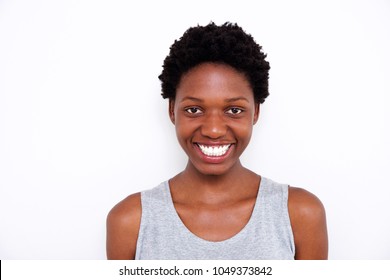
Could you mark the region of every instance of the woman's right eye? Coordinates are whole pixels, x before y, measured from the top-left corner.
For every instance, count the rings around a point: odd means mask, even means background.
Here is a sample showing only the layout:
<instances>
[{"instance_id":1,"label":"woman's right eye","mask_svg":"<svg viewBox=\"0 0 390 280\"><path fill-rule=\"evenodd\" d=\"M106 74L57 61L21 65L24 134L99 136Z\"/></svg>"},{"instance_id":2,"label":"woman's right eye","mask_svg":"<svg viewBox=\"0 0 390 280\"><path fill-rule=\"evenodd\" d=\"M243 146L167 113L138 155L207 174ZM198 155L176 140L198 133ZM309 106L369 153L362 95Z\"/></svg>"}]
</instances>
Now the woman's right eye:
<instances>
[{"instance_id":1,"label":"woman's right eye","mask_svg":"<svg viewBox=\"0 0 390 280\"><path fill-rule=\"evenodd\" d=\"M203 112L198 108L194 107L189 107L191 108L186 108L185 111L190 114L194 115L195 114L199 114Z\"/></svg>"}]
</instances>

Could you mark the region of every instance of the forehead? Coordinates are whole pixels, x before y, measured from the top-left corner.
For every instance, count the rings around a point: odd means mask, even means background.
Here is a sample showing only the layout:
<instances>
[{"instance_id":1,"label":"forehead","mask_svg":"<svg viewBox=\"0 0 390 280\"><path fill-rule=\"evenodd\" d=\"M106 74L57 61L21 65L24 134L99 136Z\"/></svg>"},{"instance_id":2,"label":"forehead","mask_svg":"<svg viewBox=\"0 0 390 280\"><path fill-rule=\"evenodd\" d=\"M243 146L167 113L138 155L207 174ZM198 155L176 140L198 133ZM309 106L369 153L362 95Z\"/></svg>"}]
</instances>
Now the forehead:
<instances>
[{"instance_id":1,"label":"forehead","mask_svg":"<svg viewBox=\"0 0 390 280\"><path fill-rule=\"evenodd\" d=\"M203 63L191 69L182 76L176 92L176 99L180 99L190 95L194 97L208 98L215 97L233 98L238 95L242 95L249 99L254 99L252 87L245 75L232 67L224 64L212 63Z\"/></svg>"}]
</instances>

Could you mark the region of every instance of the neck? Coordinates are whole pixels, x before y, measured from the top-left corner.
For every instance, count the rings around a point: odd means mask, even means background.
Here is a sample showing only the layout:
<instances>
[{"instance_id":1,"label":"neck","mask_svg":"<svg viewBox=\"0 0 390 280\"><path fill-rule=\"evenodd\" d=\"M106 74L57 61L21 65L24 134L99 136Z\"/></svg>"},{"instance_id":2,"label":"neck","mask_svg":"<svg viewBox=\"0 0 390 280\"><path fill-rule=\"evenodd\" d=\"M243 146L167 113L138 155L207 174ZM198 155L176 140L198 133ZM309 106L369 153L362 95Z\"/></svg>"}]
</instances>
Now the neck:
<instances>
[{"instance_id":1,"label":"neck","mask_svg":"<svg viewBox=\"0 0 390 280\"><path fill-rule=\"evenodd\" d=\"M179 185L195 196L206 196L214 194L217 195L225 195L231 192L239 192L241 189L236 187L239 186L244 185L250 181L258 180L259 176L241 165L240 160L227 172L220 175L211 175L200 173L189 161L185 169L185 170L172 179L171 182Z\"/></svg>"}]
</instances>

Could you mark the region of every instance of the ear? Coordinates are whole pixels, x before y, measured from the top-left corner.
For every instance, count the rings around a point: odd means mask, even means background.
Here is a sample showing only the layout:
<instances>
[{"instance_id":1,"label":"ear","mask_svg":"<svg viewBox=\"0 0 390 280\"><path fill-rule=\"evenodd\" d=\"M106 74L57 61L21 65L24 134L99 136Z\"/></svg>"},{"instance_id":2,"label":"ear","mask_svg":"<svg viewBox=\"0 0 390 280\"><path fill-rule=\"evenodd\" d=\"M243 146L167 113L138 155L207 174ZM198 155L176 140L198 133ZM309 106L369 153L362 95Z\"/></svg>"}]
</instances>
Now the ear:
<instances>
[{"instance_id":1,"label":"ear","mask_svg":"<svg viewBox=\"0 0 390 280\"><path fill-rule=\"evenodd\" d=\"M253 121L253 125L256 124L259 118L260 114L260 103L255 103L255 108Z\"/></svg>"},{"instance_id":2,"label":"ear","mask_svg":"<svg viewBox=\"0 0 390 280\"><path fill-rule=\"evenodd\" d=\"M174 110L175 104L175 100L171 99L169 101L169 116L171 120L172 123L175 124L175 115Z\"/></svg>"}]
</instances>

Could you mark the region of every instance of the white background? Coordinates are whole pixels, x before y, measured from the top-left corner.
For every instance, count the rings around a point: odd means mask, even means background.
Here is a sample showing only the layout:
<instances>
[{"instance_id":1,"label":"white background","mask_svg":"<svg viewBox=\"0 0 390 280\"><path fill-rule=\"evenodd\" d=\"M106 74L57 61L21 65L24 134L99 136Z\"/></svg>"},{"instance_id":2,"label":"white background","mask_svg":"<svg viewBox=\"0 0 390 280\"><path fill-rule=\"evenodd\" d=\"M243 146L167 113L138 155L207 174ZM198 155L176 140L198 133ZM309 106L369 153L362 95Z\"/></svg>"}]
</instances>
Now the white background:
<instances>
[{"instance_id":1,"label":"white background","mask_svg":"<svg viewBox=\"0 0 390 280\"><path fill-rule=\"evenodd\" d=\"M1 0L0 5L0 259L105 259L105 219L108 212L117 202L132 193L153 187L182 170L187 159L178 144L167 114L167 101L161 98L158 76L170 46L188 27L213 21L220 25L226 21L237 22L263 46L271 65L270 80L270 96L262 106L260 122L256 125L252 141L242 158L244 164L256 172L277 181L304 188L316 194L326 206L331 259L390 259L390 185L388 177L390 169L389 97L390 89L390 2L385 0L349 1L226 1L97 1Z\"/></svg>"}]
</instances>

